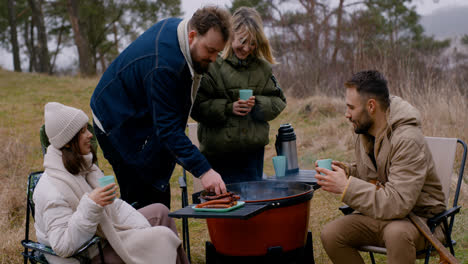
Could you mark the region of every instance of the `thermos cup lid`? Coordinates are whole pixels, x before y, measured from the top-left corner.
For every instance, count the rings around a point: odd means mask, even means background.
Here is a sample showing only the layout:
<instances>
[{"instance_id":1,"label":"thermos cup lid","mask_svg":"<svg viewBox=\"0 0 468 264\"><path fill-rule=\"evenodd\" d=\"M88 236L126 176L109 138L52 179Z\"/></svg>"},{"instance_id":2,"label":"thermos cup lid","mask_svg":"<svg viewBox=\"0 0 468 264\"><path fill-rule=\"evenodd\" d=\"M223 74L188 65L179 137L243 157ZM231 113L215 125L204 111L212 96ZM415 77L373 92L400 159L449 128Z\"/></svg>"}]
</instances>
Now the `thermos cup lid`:
<instances>
[{"instance_id":1,"label":"thermos cup lid","mask_svg":"<svg viewBox=\"0 0 468 264\"><path fill-rule=\"evenodd\" d=\"M296 136L293 127L288 123L284 124L281 124L279 129L278 130L277 140L282 141L291 141L296 140Z\"/></svg>"}]
</instances>

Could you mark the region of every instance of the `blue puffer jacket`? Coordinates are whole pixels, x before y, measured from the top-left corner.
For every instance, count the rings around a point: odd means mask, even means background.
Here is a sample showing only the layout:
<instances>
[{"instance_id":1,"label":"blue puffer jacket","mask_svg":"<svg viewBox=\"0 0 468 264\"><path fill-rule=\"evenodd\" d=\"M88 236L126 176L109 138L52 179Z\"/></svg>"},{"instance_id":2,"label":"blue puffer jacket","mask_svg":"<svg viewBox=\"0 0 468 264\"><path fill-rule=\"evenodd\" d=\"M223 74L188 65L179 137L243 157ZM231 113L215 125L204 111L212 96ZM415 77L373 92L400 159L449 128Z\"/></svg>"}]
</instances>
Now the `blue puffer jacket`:
<instances>
[{"instance_id":1,"label":"blue puffer jacket","mask_svg":"<svg viewBox=\"0 0 468 264\"><path fill-rule=\"evenodd\" d=\"M177 27L182 20L175 18L168 18L157 23L144 33L120 54L112 63L103 75L92 96L90 105L94 114L102 125L110 142L125 160L130 164L138 166L141 171L136 172L136 176L140 176L148 183L162 190L166 188L176 162L196 176L200 176L211 168L207 160L191 142L185 134L185 130L191 105L191 91L192 79L188 65L180 49L177 34Z\"/></svg>"}]
</instances>

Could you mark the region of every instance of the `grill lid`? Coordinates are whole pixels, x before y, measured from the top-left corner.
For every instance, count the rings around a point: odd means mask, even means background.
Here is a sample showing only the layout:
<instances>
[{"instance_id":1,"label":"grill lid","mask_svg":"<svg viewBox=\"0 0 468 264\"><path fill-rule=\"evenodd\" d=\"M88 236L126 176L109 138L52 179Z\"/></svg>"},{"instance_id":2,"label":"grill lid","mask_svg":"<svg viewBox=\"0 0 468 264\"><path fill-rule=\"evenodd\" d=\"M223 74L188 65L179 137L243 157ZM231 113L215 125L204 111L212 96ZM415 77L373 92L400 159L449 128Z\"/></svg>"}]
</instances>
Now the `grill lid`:
<instances>
[{"instance_id":1,"label":"grill lid","mask_svg":"<svg viewBox=\"0 0 468 264\"><path fill-rule=\"evenodd\" d=\"M244 182L229 184L226 185L227 190L239 194L241 199L242 200L248 203L251 202L268 202L288 199L292 199L301 196L308 196L312 197L313 187L310 185L304 183L281 181L253 181L249 182Z\"/></svg>"}]
</instances>

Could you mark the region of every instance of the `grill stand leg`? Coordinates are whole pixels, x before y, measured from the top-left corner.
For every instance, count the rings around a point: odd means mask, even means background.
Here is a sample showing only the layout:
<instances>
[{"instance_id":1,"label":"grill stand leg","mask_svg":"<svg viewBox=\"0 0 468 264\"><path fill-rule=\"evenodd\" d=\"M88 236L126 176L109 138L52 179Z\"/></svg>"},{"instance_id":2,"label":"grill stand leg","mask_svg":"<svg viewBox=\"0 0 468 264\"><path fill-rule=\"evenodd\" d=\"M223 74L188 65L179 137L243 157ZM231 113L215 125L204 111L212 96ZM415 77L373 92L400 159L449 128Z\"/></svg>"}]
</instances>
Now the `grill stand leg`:
<instances>
[{"instance_id":1,"label":"grill stand leg","mask_svg":"<svg viewBox=\"0 0 468 264\"><path fill-rule=\"evenodd\" d=\"M205 249L206 264L215 264L217 263L216 256L217 255L216 250L214 246L211 242L207 241L206 240Z\"/></svg>"},{"instance_id":2,"label":"grill stand leg","mask_svg":"<svg viewBox=\"0 0 468 264\"><path fill-rule=\"evenodd\" d=\"M307 235L307 239L306 244L304 250L304 257L301 263L304 263L315 264L314 258L313 245L312 233L310 230Z\"/></svg>"},{"instance_id":3,"label":"grill stand leg","mask_svg":"<svg viewBox=\"0 0 468 264\"><path fill-rule=\"evenodd\" d=\"M280 246L274 246L276 247L272 247L268 248L266 256L267 263L279 263L277 264L283 263L283 248Z\"/></svg>"},{"instance_id":4,"label":"grill stand leg","mask_svg":"<svg viewBox=\"0 0 468 264\"><path fill-rule=\"evenodd\" d=\"M271 264L275 263L282 264L288 263L289 264L315 264L313 250L313 243L312 234L310 230L307 235L306 245L302 248L298 249L293 252L283 252L282 247L273 247L269 248L267 253L265 256L253 257L225 256L217 253L216 249L212 243L206 240L205 249L206 264L210 264L245 263L251 264L249 263L261 264L266 263Z\"/></svg>"}]
</instances>

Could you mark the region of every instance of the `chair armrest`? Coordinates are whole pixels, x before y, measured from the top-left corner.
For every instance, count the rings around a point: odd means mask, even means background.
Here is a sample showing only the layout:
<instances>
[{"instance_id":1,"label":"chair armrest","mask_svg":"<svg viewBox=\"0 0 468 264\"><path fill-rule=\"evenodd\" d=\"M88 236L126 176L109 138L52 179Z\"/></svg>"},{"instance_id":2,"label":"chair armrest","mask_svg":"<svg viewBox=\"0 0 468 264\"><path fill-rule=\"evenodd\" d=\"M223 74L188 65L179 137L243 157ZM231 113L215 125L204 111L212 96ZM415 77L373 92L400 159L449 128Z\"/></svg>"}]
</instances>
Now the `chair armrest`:
<instances>
[{"instance_id":1,"label":"chair armrest","mask_svg":"<svg viewBox=\"0 0 468 264\"><path fill-rule=\"evenodd\" d=\"M342 205L344 206L340 206L339 209L344 215L348 215L352 213L355 210L347 205Z\"/></svg>"},{"instance_id":2,"label":"chair armrest","mask_svg":"<svg viewBox=\"0 0 468 264\"><path fill-rule=\"evenodd\" d=\"M24 240L20 243L24 246L23 247L37 251L43 253L55 256L59 256L52 250L52 248L43 244L37 242Z\"/></svg>"},{"instance_id":3,"label":"chair armrest","mask_svg":"<svg viewBox=\"0 0 468 264\"><path fill-rule=\"evenodd\" d=\"M459 212L461 208L461 206L456 206L437 215L427 220L428 226L436 226L441 223L443 219L447 217L452 216Z\"/></svg>"},{"instance_id":4,"label":"chair armrest","mask_svg":"<svg viewBox=\"0 0 468 264\"><path fill-rule=\"evenodd\" d=\"M180 176L178 179L179 184L180 188L186 188L187 186L186 182L183 176Z\"/></svg>"},{"instance_id":5,"label":"chair armrest","mask_svg":"<svg viewBox=\"0 0 468 264\"><path fill-rule=\"evenodd\" d=\"M98 243L101 242L101 238L97 236L94 236L93 238L81 246L73 255L74 256L78 255L84 251L86 250L93 245Z\"/></svg>"},{"instance_id":6,"label":"chair armrest","mask_svg":"<svg viewBox=\"0 0 468 264\"><path fill-rule=\"evenodd\" d=\"M52 255L54 256L58 256L53 250L52 248L43 244L37 242L31 241L26 241L24 240L21 242L24 247L46 254ZM96 236L95 236L80 247L72 256L73 257L74 257L86 250L93 245L100 242L101 241L100 237Z\"/></svg>"}]
</instances>

